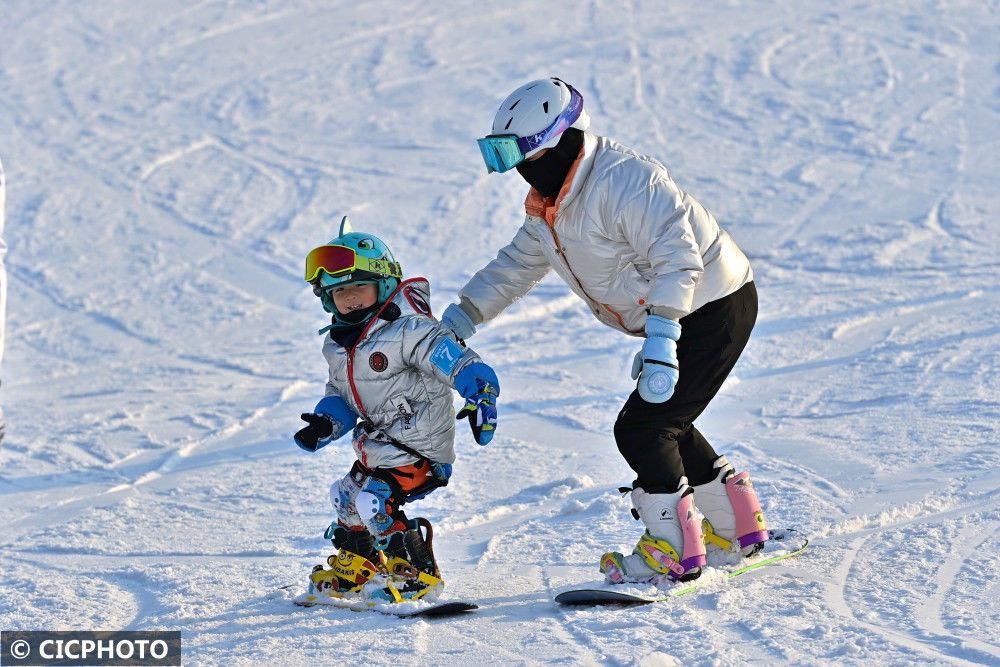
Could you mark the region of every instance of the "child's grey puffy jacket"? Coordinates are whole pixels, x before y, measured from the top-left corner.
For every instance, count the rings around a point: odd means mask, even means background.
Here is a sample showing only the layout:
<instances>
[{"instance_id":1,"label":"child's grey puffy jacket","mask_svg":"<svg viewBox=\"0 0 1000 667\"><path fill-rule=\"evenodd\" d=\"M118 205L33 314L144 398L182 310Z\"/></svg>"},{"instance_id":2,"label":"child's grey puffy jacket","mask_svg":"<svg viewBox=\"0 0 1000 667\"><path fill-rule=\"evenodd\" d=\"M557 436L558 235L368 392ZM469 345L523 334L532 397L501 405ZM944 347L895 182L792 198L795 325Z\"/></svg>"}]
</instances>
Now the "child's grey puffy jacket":
<instances>
[{"instance_id":1,"label":"child's grey puffy jacket","mask_svg":"<svg viewBox=\"0 0 1000 667\"><path fill-rule=\"evenodd\" d=\"M361 418L353 433L353 445L360 462L370 468L402 466L417 463L416 458L389 443L397 441L435 462L453 463L455 459L454 439L456 419L453 398L455 376L469 364L481 360L471 349L456 347L454 333L431 316L429 305L429 283L421 277L405 281L382 309L371 321L351 350L347 350L327 335L322 349L331 369L325 395L339 395ZM441 354L459 351L458 359L442 359Z\"/></svg>"}]
</instances>

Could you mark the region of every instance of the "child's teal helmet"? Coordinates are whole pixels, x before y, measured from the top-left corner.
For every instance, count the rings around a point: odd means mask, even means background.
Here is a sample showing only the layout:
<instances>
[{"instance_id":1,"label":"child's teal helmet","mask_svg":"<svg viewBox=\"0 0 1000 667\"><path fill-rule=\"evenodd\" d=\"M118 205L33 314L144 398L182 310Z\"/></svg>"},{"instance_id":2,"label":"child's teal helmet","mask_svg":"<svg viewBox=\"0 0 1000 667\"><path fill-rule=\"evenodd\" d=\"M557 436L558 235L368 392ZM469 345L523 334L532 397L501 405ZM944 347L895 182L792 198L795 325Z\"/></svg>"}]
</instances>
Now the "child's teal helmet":
<instances>
[{"instance_id":1,"label":"child's teal helmet","mask_svg":"<svg viewBox=\"0 0 1000 667\"><path fill-rule=\"evenodd\" d=\"M332 313L338 322L349 323L343 320L333 301L330 288L357 283L375 283L378 287L378 306L384 304L398 287L402 277L401 268L386 244L374 235L353 231L346 215L342 220L339 235L327 244L314 249L307 255L305 280L313 285L314 293L319 296L326 311Z\"/></svg>"}]
</instances>

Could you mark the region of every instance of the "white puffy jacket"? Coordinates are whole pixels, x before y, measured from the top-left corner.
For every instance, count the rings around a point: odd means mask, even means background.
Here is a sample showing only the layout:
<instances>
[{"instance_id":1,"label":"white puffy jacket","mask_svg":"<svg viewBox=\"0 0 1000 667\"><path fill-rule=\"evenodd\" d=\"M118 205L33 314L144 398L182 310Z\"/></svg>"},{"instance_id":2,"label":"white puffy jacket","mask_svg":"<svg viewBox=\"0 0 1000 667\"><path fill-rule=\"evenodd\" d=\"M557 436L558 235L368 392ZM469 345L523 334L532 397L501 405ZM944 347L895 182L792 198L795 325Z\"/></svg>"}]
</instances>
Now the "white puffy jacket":
<instances>
[{"instance_id":1,"label":"white puffy jacket","mask_svg":"<svg viewBox=\"0 0 1000 667\"><path fill-rule=\"evenodd\" d=\"M601 322L626 333L643 337L647 310L677 320L705 304L731 294L753 279L748 259L705 208L676 185L664 165L607 138L585 133L584 145L556 201L546 201L532 188L525 203L528 216L510 244L500 250L497 257L472 277L459 293L467 313L472 305L477 312L468 312L475 324L490 320L526 293L553 268Z\"/></svg>"},{"instance_id":2,"label":"white puffy jacket","mask_svg":"<svg viewBox=\"0 0 1000 667\"><path fill-rule=\"evenodd\" d=\"M329 365L329 378L325 395L337 395L344 399L361 418L353 433L353 446L360 462L371 468L404 466L418 462L416 458L389 443L397 441L435 462L454 463L455 412L453 402L455 376L469 364L481 360L471 349L458 347L452 331L432 317L428 306L429 286L426 280L416 277L403 283L350 349L345 349L328 334L324 342L323 353ZM441 352L452 352L454 356L442 363ZM371 423L371 433L363 427L366 420Z\"/></svg>"}]
</instances>

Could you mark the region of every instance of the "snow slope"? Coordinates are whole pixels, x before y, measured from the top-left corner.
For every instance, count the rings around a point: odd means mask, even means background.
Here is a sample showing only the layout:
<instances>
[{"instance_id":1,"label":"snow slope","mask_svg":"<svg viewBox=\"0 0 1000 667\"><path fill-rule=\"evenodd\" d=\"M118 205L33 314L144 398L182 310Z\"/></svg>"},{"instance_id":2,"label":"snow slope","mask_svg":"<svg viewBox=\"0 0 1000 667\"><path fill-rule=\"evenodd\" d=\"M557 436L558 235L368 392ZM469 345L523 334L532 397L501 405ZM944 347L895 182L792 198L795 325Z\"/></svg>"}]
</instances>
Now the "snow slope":
<instances>
[{"instance_id":1,"label":"snow slope","mask_svg":"<svg viewBox=\"0 0 1000 667\"><path fill-rule=\"evenodd\" d=\"M597 0L589 3L258 0L252 2L5 0L0 6L0 148L8 176L9 320L1 399L9 422L0 461L0 629L182 629L186 664L372 664L1000 663L1000 607L999 354L1000 4L997 0L671 3ZM559 609L549 599L562 586L597 578L596 559L607 548L629 549L640 532L615 488L632 480L609 434L618 408L632 387L627 372L637 343L597 324L557 278L549 278L470 341L498 370L504 383L498 437L481 449L462 431L454 483L414 507L433 522L450 593L480 600L480 612L454 620L407 620L335 610L293 608L281 586L299 581L326 556L327 486L352 460L343 441L309 457L290 443L299 415L320 397L326 370L316 332L325 319L299 272L305 252L332 237L341 214L387 240L408 273L431 279L435 311L515 232L525 187L516 175L486 176L475 145L502 96L529 78L555 74L581 88L596 130L663 159L680 185L710 208L752 258L761 299L761 317L747 353L699 426L739 467L751 470L772 524L802 528L814 541L807 555L673 603L628 610Z\"/></svg>"}]
</instances>

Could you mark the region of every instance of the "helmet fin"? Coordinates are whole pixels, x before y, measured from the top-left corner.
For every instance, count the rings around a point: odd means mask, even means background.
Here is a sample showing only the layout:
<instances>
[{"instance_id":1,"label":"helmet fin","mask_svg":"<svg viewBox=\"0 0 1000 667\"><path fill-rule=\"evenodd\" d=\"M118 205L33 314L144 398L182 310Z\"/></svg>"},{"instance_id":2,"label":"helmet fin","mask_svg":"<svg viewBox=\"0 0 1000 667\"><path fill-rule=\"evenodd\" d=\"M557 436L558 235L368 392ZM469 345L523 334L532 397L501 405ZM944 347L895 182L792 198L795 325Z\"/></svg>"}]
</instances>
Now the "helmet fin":
<instances>
[{"instance_id":1,"label":"helmet fin","mask_svg":"<svg viewBox=\"0 0 1000 667\"><path fill-rule=\"evenodd\" d=\"M348 233L355 232L347 216L345 215L341 220L339 232L337 237L341 237Z\"/></svg>"}]
</instances>

